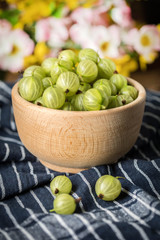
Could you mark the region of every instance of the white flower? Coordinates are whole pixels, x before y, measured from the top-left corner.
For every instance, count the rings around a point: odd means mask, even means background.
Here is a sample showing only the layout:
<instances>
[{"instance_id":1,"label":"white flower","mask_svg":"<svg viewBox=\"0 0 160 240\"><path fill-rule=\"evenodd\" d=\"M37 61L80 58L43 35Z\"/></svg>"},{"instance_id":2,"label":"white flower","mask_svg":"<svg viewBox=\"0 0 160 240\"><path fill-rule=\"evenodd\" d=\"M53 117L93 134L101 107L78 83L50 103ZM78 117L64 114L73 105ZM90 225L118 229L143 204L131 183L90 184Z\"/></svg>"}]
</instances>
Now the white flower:
<instances>
[{"instance_id":1,"label":"white flower","mask_svg":"<svg viewBox=\"0 0 160 240\"><path fill-rule=\"evenodd\" d=\"M99 48L99 52L100 56L104 57L106 56L111 58L115 58L119 57L120 54L119 49L120 44L121 40L120 35L120 29L119 27L115 25L111 25L110 27L106 28L105 29L102 33L101 31L101 36L100 34L99 38L97 34L97 41Z\"/></svg>"},{"instance_id":2,"label":"white flower","mask_svg":"<svg viewBox=\"0 0 160 240\"><path fill-rule=\"evenodd\" d=\"M24 57L29 55L33 52L34 46L34 42L29 38L28 34L23 31L19 29L18 29L11 31L4 35L2 40L1 43L1 48L7 50L1 55L0 56L0 68L4 70L8 70L12 72L16 72L21 70L23 69L23 65Z\"/></svg>"},{"instance_id":3,"label":"white flower","mask_svg":"<svg viewBox=\"0 0 160 240\"><path fill-rule=\"evenodd\" d=\"M7 37L9 33L11 30L11 24L7 21L3 19L3 21L1 18L0 23L0 47L1 45L0 50L0 57L4 56L4 55L9 53L10 52L12 47L8 41L7 42Z\"/></svg>"},{"instance_id":4,"label":"white flower","mask_svg":"<svg viewBox=\"0 0 160 240\"><path fill-rule=\"evenodd\" d=\"M98 53L101 57L109 56L108 57L114 58L118 57L120 53L118 48L120 44L120 28L117 26L113 25L107 28L104 26L95 26L84 24L86 25L78 24L74 24L70 29L70 36L73 41L78 44L83 48L91 48L98 52Z\"/></svg>"},{"instance_id":5,"label":"white flower","mask_svg":"<svg viewBox=\"0 0 160 240\"><path fill-rule=\"evenodd\" d=\"M148 55L154 51L159 51L160 49L160 38L159 33L156 27L157 26L151 25L146 25L142 27L141 28L140 30L134 29L129 33L130 39L130 43L139 54L144 55Z\"/></svg>"}]
</instances>

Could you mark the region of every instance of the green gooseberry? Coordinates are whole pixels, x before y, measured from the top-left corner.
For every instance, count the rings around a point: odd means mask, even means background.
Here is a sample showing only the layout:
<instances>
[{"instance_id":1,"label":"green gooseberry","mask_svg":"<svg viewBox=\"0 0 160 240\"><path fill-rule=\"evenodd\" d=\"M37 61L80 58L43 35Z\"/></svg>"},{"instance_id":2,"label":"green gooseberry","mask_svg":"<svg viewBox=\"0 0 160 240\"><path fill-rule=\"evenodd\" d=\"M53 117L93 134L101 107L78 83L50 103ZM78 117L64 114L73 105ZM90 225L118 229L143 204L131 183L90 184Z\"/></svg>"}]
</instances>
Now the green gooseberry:
<instances>
[{"instance_id":1,"label":"green gooseberry","mask_svg":"<svg viewBox=\"0 0 160 240\"><path fill-rule=\"evenodd\" d=\"M123 75L116 73L115 74L114 73L110 79L111 82L116 86L117 90L118 93L120 91L122 87L127 86L127 81L126 77L123 76Z\"/></svg>"},{"instance_id":2,"label":"green gooseberry","mask_svg":"<svg viewBox=\"0 0 160 240\"><path fill-rule=\"evenodd\" d=\"M33 102L33 103L39 106L43 106L44 105L42 100L42 96L38 98Z\"/></svg>"},{"instance_id":3,"label":"green gooseberry","mask_svg":"<svg viewBox=\"0 0 160 240\"><path fill-rule=\"evenodd\" d=\"M115 85L116 84L114 84L109 80L108 82L110 86L111 90L111 95L113 96L117 94L117 89Z\"/></svg>"},{"instance_id":4,"label":"green gooseberry","mask_svg":"<svg viewBox=\"0 0 160 240\"><path fill-rule=\"evenodd\" d=\"M102 96L103 100L103 105L105 105L106 109L109 103L109 97L111 96L111 92L110 88L109 88L104 84L100 85L97 85L95 88L99 90Z\"/></svg>"},{"instance_id":5,"label":"green gooseberry","mask_svg":"<svg viewBox=\"0 0 160 240\"><path fill-rule=\"evenodd\" d=\"M51 73L51 77L54 81L58 81L57 80L61 73L69 71L67 69L61 66L59 66L58 62L55 62L52 68Z\"/></svg>"},{"instance_id":6,"label":"green gooseberry","mask_svg":"<svg viewBox=\"0 0 160 240\"><path fill-rule=\"evenodd\" d=\"M58 61L57 58L52 57L48 57L50 58L46 58L45 61L44 59L41 65L46 74L46 76L51 76L51 72L52 68L54 65L54 63Z\"/></svg>"},{"instance_id":7,"label":"green gooseberry","mask_svg":"<svg viewBox=\"0 0 160 240\"><path fill-rule=\"evenodd\" d=\"M99 78L103 78L110 79L110 78L116 70L116 66L114 62L112 60L104 58L102 58L98 63L98 74Z\"/></svg>"},{"instance_id":8,"label":"green gooseberry","mask_svg":"<svg viewBox=\"0 0 160 240\"><path fill-rule=\"evenodd\" d=\"M45 106L49 108L56 109L60 109L63 105L65 102L65 95L61 88L51 86L49 87L48 88L44 90L42 97L42 102L43 100L44 106Z\"/></svg>"},{"instance_id":9,"label":"green gooseberry","mask_svg":"<svg viewBox=\"0 0 160 240\"><path fill-rule=\"evenodd\" d=\"M70 111L74 111L75 110L73 104L70 102L65 102L61 109L61 110Z\"/></svg>"},{"instance_id":10,"label":"green gooseberry","mask_svg":"<svg viewBox=\"0 0 160 240\"><path fill-rule=\"evenodd\" d=\"M113 96L110 96L109 99L109 103L107 108L110 109L110 108L114 108L118 107L123 106L123 105L122 101L118 101L117 97L119 96L117 95Z\"/></svg>"},{"instance_id":11,"label":"green gooseberry","mask_svg":"<svg viewBox=\"0 0 160 240\"><path fill-rule=\"evenodd\" d=\"M122 94L124 95L119 95L117 96L117 100L120 104L125 105L132 102L133 100L133 99L130 95L126 95Z\"/></svg>"},{"instance_id":12,"label":"green gooseberry","mask_svg":"<svg viewBox=\"0 0 160 240\"><path fill-rule=\"evenodd\" d=\"M74 64L71 65L75 65L78 61L78 57L74 51L70 49L66 49L66 50L61 51L58 57L58 60L62 60L66 62L69 61L70 61Z\"/></svg>"},{"instance_id":13,"label":"green gooseberry","mask_svg":"<svg viewBox=\"0 0 160 240\"><path fill-rule=\"evenodd\" d=\"M110 175L102 175L96 182L95 187L95 191L98 197L103 200L106 201L112 201L114 200L120 195L121 191L121 184L119 180L118 181L118 177L114 177Z\"/></svg>"},{"instance_id":14,"label":"green gooseberry","mask_svg":"<svg viewBox=\"0 0 160 240\"><path fill-rule=\"evenodd\" d=\"M78 90L82 92L85 92L92 87L91 86L89 83L81 82Z\"/></svg>"},{"instance_id":15,"label":"green gooseberry","mask_svg":"<svg viewBox=\"0 0 160 240\"><path fill-rule=\"evenodd\" d=\"M31 77L31 76L42 80L42 79L46 77L46 76L45 72L41 66L35 65L33 65L25 69L24 74L23 72L23 77Z\"/></svg>"},{"instance_id":16,"label":"green gooseberry","mask_svg":"<svg viewBox=\"0 0 160 240\"><path fill-rule=\"evenodd\" d=\"M80 78L83 82L91 83L92 82L97 78L98 70L96 63L90 60L83 60L80 62L79 63L77 67L77 70L76 71Z\"/></svg>"},{"instance_id":17,"label":"green gooseberry","mask_svg":"<svg viewBox=\"0 0 160 240\"><path fill-rule=\"evenodd\" d=\"M44 89L48 88L50 86L54 85L56 83L55 79L53 79L50 77L46 77L42 79L42 81Z\"/></svg>"},{"instance_id":18,"label":"green gooseberry","mask_svg":"<svg viewBox=\"0 0 160 240\"><path fill-rule=\"evenodd\" d=\"M61 214L65 215L72 214L75 212L76 208L76 200L70 195L66 193L63 193L59 195L54 199L53 204L53 209L49 211L52 212L56 212L57 214Z\"/></svg>"},{"instance_id":19,"label":"green gooseberry","mask_svg":"<svg viewBox=\"0 0 160 240\"><path fill-rule=\"evenodd\" d=\"M42 95L43 91L44 90L43 85L41 80L32 76L28 77L25 77L20 80L18 87L19 93L21 96L23 98L28 101L34 101Z\"/></svg>"},{"instance_id":20,"label":"green gooseberry","mask_svg":"<svg viewBox=\"0 0 160 240\"><path fill-rule=\"evenodd\" d=\"M96 63L98 62L99 58L99 56L97 52L90 48L87 48L80 50L78 55L79 61L86 60L90 60Z\"/></svg>"},{"instance_id":21,"label":"green gooseberry","mask_svg":"<svg viewBox=\"0 0 160 240\"><path fill-rule=\"evenodd\" d=\"M59 59L58 62L59 66L63 67L69 71L72 71L73 69L73 62L70 60L66 60L68 61L61 59Z\"/></svg>"},{"instance_id":22,"label":"green gooseberry","mask_svg":"<svg viewBox=\"0 0 160 240\"><path fill-rule=\"evenodd\" d=\"M66 72L61 73L57 80L56 85L56 86L61 88L66 95L67 96L73 96L77 91L79 87L80 83L78 76L73 72L68 71Z\"/></svg>"},{"instance_id":23,"label":"green gooseberry","mask_svg":"<svg viewBox=\"0 0 160 240\"><path fill-rule=\"evenodd\" d=\"M105 107L107 106L103 105L103 98L99 90L95 88L92 88L88 90L84 93L83 100L83 104L85 109L89 111L103 110L107 108Z\"/></svg>"},{"instance_id":24,"label":"green gooseberry","mask_svg":"<svg viewBox=\"0 0 160 240\"><path fill-rule=\"evenodd\" d=\"M50 188L52 193L56 196L63 193L68 193L68 195L71 191L72 187L72 183L70 179L64 175L58 175L60 176L55 176L57 177L53 178L50 184Z\"/></svg>"},{"instance_id":25,"label":"green gooseberry","mask_svg":"<svg viewBox=\"0 0 160 240\"><path fill-rule=\"evenodd\" d=\"M83 93L79 93L79 94L74 95L71 101L71 102L73 105L76 111L85 111L85 108L83 102L83 98L84 94Z\"/></svg>"},{"instance_id":26,"label":"green gooseberry","mask_svg":"<svg viewBox=\"0 0 160 240\"><path fill-rule=\"evenodd\" d=\"M75 95L75 94L72 96L66 96L66 102L71 102Z\"/></svg>"},{"instance_id":27,"label":"green gooseberry","mask_svg":"<svg viewBox=\"0 0 160 240\"><path fill-rule=\"evenodd\" d=\"M93 88L101 89L103 91L108 95L106 96L111 96L111 87L109 81L110 80L104 79L100 79L96 81L95 81L93 85Z\"/></svg>"},{"instance_id":28,"label":"green gooseberry","mask_svg":"<svg viewBox=\"0 0 160 240\"><path fill-rule=\"evenodd\" d=\"M128 85L124 87L120 90L120 92L118 93L126 95L130 95L134 100L137 98L138 94L138 92L136 88L130 85Z\"/></svg>"}]
</instances>

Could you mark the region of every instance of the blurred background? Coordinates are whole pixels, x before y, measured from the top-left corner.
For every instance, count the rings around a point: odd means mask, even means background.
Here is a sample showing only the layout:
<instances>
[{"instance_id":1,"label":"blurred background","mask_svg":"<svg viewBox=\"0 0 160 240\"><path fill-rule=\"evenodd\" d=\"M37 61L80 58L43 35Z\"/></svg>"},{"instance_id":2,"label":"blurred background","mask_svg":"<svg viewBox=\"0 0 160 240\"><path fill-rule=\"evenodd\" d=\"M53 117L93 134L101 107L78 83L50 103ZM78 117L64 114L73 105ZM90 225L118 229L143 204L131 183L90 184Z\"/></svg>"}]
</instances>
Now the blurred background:
<instances>
[{"instance_id":1,"label":"blurred background","mask_svg":"<svg viewBox=\"0 0 160 240\"><path fill-rule=\"evenodd\" d=\"M92 48L98 52L101 58L109 58L116 62L118 72L126 76L134 78L147 88L158 91L160 91L160 16L159 12L160 6L160 0L90 0L86 1L82 0L59 0L55 1L51 0L0 0L0 80L8 82L14 82L23 71L24 69L33 64L40 65L44 59L51 56L56 57L61 50L69 48L77 52L83 48Z\"/></svg>"}]
</instances>

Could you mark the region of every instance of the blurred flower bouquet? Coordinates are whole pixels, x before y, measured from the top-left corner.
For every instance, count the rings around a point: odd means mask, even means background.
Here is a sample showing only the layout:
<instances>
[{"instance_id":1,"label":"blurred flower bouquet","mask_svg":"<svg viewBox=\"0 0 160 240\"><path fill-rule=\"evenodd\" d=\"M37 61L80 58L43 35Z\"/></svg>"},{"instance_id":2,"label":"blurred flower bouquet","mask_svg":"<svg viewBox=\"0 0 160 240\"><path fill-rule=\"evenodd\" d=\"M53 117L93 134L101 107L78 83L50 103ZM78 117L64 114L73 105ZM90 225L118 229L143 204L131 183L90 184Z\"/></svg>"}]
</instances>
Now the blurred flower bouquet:
<instances>
[{"instance_id":1,"label":"blurred flower bouquet","mask_svg":"<svg viewBox=\"0 0 160 240\"><path fill-rule=\"evenodd\" d=\"M124 75L128 76L139 68L145 69L148 64L153 63L158 56L160 49L160 25L140 25L132 19L130 5L124 0L90 0L86 1L82 0L59 0L55 1L51 0L6 0L2 0L0 4L0 71L17 72L22 71L27 67L34 64L40 64L47 57L51 56L56 57L61 50L69 48L78 52L82 48L92 48L97 51L100 56L110 58L116 62L118 71Z\"/></svg>"}]
</instances>

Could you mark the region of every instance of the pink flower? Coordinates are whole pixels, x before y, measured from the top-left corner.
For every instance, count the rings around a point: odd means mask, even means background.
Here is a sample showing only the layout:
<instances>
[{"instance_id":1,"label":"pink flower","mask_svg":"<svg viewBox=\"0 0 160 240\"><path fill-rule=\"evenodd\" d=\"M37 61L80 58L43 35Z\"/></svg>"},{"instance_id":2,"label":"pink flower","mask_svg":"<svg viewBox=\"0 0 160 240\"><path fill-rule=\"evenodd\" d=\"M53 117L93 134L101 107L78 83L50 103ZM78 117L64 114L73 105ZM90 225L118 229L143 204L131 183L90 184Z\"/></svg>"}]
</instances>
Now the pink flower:
<instances>
[{"instance_id":1,"label":"pink flower","mask_svg":"<svg viewBox=\"0 0 160 240\"><path fill-rule=\"evenodd\" d=\"M92 49L93 45L92 47L91 31L91 26L86 24L87 25L83 24L74 24L74 26L73 24L69 30L71 40L75 43L80 45L83 48L87 48L89 44Z\"/></svg>"},{"instance_id":2,"label":"pink flower","mask_svg":"<svg viewBox=\"0 0 160 240\"><path fill-rule=\"evenodd\" d=\"M45 42L49 40L50 36L50 31L49 20L47 19L43 19L39 21L36 24L36 28L35 37L38 42Z\"/></svg>"},{"instance_id":3,"label":"pink flower","mask_svg":"<svg viewBox=\"0 0 160 240\"><path fill-rule=\"evenodd\" d=\"M68 29L67 27L69 23L67 18L57 19L59 18L52 17L48 17L50 18L43 19L37 22L36 27L35 37L38 42L46 42L52 47L62 47L67 39L68 39L69 34L68 33Z\"/></svg>"},{"instance_id":4,"label":"pink flower","mask_svg":"<svg viewBox=\"0 0 160 240\"><path fill-rule=\"evenodd\" d=\"M0 56L0 68L4 70L8 70L12 72L16 72L22 70L23 66L24 57L29 55L33 52L34 48L34 43L30 38L27 33L19 29L14 30L9 32L5 35L3 37L1 48L7 49L7 51Z\"/></svg>"},{"instance_id":5,"label":"pink flower","mask_svg":"<svg viewBox=\"0 0 160 240\"><path fill-rule=\"evenodd\" d=\"M104 6L99 6L101 7L93 8L86 8L80 7L76 9L72 12L71 16L70 16L73 22L81 24L101 25L107 26L108 25L108 21L106 12L107 8Z\"/></svg>"},{"instance_id":6,"label":"pink flower","mask_svg":"<svg viewBox=\"0 0 160 240\"><path fill-rule=\"evenodd\" d=\"M132 25L132 23L131 10L129 6L128 7L125 3L120 5L116 7L114 7L111 11L111 16L114 22L121 26L122 27L128 27Z\"/></svg>"},{"instance_id":7,"label":"pink flower","mask_svg":"<svg viewBox=\"0 0 160 240\"><path fill-rule=\"evenodd\" d=\"M91 8L86 8L81 7L77 8L72 12L70 16L73 21L73 22L81 24L87 24L85 23L90 24L92 21L92 12Z\"/></svg>"}]
</instances>

